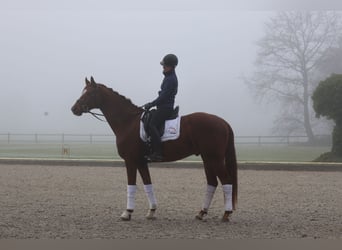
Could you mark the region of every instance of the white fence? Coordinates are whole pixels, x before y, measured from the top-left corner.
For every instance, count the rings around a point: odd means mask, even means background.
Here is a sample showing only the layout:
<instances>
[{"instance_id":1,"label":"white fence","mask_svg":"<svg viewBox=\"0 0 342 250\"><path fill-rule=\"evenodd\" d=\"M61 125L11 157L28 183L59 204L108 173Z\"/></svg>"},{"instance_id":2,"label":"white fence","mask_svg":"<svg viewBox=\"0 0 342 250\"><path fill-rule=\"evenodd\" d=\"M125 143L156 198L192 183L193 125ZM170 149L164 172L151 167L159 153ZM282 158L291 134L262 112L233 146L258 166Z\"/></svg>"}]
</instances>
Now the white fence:
<instances>
[{"instance_id":1,"label":"white fence","mask_svg":"<svg viewBox=\"0 0 342 250\"><path fill-rule=\"evenodd\" d=\"M110 144L115 142L115 136L107 134L67 134L63 133L59 134L42 134L38 133L32 134L6 133L4 134L0 134L0 144L26 144L24 143L33 144L31 143L38 144L48 143L51 144L95 144ZM235 143L238 144L261 145L274 144L282 145L301 144L305 144L307 141L307 136L235 136ZM318 135L317 138L319 143L322 144L327 145L331 143L331 135Z\"/></svg>"},{"instance_id":2,"label":"white fence","mask_svg":"<svg viewBox=\"0 0 342 250\"><path fill-rule=\"evenodd\" d=\"M115 143L115 135L87 134L41 134L36 133L34 134L24 134L8 133L6 134L0 134L0 143L4 144L5 143L12 144L31 143L29 144L36 143L49 143L54 144L77 143L85 143L90 144L95 143L99 143L103 144L108 143Z\"/></svg>"}]
</instances>

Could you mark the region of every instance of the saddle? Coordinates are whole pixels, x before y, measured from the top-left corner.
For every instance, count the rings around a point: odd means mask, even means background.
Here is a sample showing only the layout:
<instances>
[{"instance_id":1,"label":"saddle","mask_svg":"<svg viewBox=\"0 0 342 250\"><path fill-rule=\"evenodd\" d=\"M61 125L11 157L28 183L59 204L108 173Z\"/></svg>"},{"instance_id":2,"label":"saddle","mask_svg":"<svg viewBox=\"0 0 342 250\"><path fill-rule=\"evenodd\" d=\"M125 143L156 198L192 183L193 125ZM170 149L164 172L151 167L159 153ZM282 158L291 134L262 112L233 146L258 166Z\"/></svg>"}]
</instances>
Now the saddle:
<instances>
[{"instance_id":1,"label":"saddle","mask_svg":"<svg viewBox=\"0 0 342 250\"><path fill-rule=\"evenodd\" d=\"M151 121L153 115L156 111L156 109L151 109L153 110L146 110L143 115L141 119L145 131L148 137L150 137L149 125ZM176 106L173 111L173 113L166 119L168 120L172 120L177 118L179 114L179 106ZM164 134L165 130L165 123L164 123L157 128L160 136L161 136Z\"/></svg>"}]
</instances>

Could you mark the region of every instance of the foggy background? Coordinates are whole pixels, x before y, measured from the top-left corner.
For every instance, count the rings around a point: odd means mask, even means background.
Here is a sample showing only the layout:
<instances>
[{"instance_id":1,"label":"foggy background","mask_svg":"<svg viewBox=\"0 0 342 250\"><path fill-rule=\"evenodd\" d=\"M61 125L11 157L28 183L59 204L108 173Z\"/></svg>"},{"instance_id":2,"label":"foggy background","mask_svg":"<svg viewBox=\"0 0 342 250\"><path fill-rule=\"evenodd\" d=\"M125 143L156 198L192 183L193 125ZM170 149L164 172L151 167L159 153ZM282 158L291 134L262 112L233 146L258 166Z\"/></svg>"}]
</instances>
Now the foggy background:
<instances>
[{"instance_id":1,"label":"foggy background","mask_svg":"<svg viewBox=\"0 0 342 250\"><path fill-rule=\"evenodd\" d=\"M3 6L0 10L0 65L1 79L0 104L2 108L1 117L0 133L95 133L108 134L112 133L108 125L97 120L87 113L78 118L71 113L70 108L79 97L84 86L84 78L94 76L95 80L114 89L140 106L156 98L163 78L160 60L165 54L174 53L179 57L179 64L176 70L179 81L179 91L175 101L180 107L181 115L199 111L209 112L224 117L232 126L236 135L269 135L276 110L272 105L258 104L252 99L252 94L243 83L241 76L252 73L257 48L255 44L264 34L263 25L282 5L269 4L273 1L249 1L236 4L232 1L97 1L13 1L1 0Z\"/></svg>"}]
</instances>

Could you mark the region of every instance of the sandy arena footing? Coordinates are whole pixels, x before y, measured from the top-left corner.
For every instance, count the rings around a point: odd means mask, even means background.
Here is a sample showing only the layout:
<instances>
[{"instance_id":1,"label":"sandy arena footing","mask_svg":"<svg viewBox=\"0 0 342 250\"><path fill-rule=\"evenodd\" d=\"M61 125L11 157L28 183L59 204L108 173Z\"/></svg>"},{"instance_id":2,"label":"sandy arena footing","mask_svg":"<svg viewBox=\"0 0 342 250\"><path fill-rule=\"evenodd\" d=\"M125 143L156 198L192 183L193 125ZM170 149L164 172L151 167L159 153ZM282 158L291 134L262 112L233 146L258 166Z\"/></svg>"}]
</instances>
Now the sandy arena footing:
<instances>
[{"instance_id":1,"label":"sandy arena footing","mask_svg":"<svg viewBox=\"0 0 342 250\"><path fill-rule=\"evenodd\" d=\"M45 239L212 239L295 239L301 238L342 239L342 171L330 169L329 171L309 168L298 171L282 169L276 171L271 169L257 171L247 165L239 171L239 194L238 207L229 223L223 223L219 220L223 214L223 197L221 189L217 189L206 223L194 219L200 208L206 185L203 168L196 167L168 165L153 165L151 173L158 202L157 219L153 221L144 219L149 206L139 177L136 208L131 221L127 222L121 221L119 217L126 205L126 173L122 163L113 164L119 167L93 166L78 166L46 164L7 164L3 162L0 165L0 239L26 239L30 238Z\"/></svg>"}]
</instances>

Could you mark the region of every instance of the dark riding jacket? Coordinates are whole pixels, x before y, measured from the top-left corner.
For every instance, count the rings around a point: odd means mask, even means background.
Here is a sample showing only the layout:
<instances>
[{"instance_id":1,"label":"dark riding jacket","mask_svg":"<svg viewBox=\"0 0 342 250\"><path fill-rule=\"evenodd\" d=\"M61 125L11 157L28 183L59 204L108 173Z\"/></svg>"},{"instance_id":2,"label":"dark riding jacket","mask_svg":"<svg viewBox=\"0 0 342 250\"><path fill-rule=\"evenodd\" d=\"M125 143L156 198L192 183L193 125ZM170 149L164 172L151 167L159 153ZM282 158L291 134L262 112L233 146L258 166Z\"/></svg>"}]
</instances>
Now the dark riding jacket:
<instances>
[{"instance_id":1,"label":"dark riding jacket","mask_svg":"<svg viewBox=\"0 0 342 250\"><path fill-rule=\"evenodd\" d=\"M177 93L178 89L178 80L174 69L171 71L162 73L165 75L163 76L165 76L161 85L161 89L158 93L158 97L152 102L153 106L157 106L157 108L171 108L173 109L175 101L175 97Z\"/></svg>"}]
</instances>

